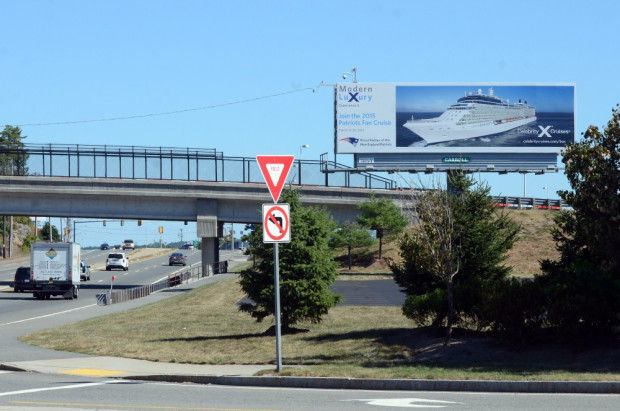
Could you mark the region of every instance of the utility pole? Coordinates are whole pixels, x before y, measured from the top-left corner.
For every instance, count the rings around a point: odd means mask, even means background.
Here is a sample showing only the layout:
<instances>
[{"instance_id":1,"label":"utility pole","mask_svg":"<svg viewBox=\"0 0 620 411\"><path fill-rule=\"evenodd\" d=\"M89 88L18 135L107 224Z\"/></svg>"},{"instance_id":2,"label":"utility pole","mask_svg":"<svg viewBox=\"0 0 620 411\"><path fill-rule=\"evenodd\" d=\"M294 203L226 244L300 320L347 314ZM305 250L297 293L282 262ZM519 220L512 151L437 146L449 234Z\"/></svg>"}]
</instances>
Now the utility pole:
<instances>
[{"instance_id":1,"label":"utility pole","mask_svg":"<svg viewBox=\"0 0 620 411\"><path fill-rule=\"evenodd\" d=\"M6 243L6 216L3 215L2 226L3 227L2 232L2 257L5 258L6 258L6 249L5 251Z\"/></svg>"},{"instance_id":2,"label":"utility pole","mask_svg":"<svg viewBox=\"0 0 620 411\"><path fill-rule=\"evenodd\" d=\"M51 244L53 241L52 230L52 226L51 217L48 217L49 231L49 240Z\"/></svg>"},{"instance_id":3,"label":"utility pole","mask_svg":"<svg viewBox=\"0 0 620 411\"><path fill-rule=\"evenodd\" d=\"M69 217L67 217L66 222L66 233L67 231L66 240L64 241L70 242L71 240L71 218Z\"/></svg>"},{"instance_id":4,"label":"utility pole","mask_svg":"<svg viewBox=\"0 0 620 411\"><path fill-rule=\"evenodd\" d=\"M38 218L39 217L35 216L34 223L34 234L35 242L38 241Z\"/></svg>"}]
</instances>

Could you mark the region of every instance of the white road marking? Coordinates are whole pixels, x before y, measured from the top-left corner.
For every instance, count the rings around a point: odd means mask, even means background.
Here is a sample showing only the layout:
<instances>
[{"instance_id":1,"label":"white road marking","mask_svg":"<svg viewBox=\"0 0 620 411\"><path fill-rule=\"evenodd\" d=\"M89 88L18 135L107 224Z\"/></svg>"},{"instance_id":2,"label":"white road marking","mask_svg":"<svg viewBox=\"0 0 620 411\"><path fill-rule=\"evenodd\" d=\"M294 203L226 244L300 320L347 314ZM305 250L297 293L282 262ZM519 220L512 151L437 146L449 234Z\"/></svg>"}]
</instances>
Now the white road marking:
<instances>
[{"instance_id":1,"label":"white road marking","mask_svg":"<svg viewBox=\"0 0 620 411\"><path fill-rule=\"evenodd\" d=\"M343 401L359 401L370 405L390 407L413 408L444 408L452 404L462 404L464 403L450 401L416 398L385 398L381 399L367 399L345 400Z\"/></svg>"},{"instance_id":2,"label":"white road marking","mask_svg":"<svg viewBox=\"0 0 620 411\"><path fill-rule=\"evenodd\" d=\"M60 390L69 389L80 388L110 384L114 384L124 382L117 380L110 381L98 382L89 383L75 384L63 386L51 387L38 388L7 392L0 393L0 397L13 395L24 394L46 391Z\"/></svg>"},{"instance_id":3,"label":"white road marking","mask_svg":"<svg viewBox=\"0 0 620 411\"><path fill-rule=\"evenodd\" d=\"M10 371L0 370L0 374L6 374L11 373L14 371Z\"/></svg>"},{"instance_id":4,"label":"white road marking","mask_svg":"<svg viewBox=\"0 0 620 411\"><path fill-rule=\"evenodd\" d=\"M97 283L99 283L103 282L103 280L98 280Z\"/></svg>"},{"instance_id":5,"label":"white road marking","mask_svg":"<svg viewBox=\"0 0 620 411\"><path fill-rule=\"evenodd\" d=\"M98 304L94 303L96 304L92 304L63 311L44 315L25 319L15 321L11 322L5 323L0 324L0 326L15 324L33 320L50 317L53 316L66 313L83 309L95 306Z\"/></svg>"}]
</instances>

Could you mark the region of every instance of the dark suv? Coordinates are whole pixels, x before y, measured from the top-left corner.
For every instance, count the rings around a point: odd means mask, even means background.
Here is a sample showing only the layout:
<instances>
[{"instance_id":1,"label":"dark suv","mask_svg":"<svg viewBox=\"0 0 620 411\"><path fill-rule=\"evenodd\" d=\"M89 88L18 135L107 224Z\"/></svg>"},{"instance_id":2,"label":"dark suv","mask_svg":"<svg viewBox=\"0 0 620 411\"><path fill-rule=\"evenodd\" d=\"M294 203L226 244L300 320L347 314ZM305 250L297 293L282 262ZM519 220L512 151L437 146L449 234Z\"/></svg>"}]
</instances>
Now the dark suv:
<instances>
[{"instance_id":1,"label":"dark suv","mask_svg":"<svg viewBox=\"0 0 620 411\"><path fill-rule=\"evenodd\" d=\"M171 266L176 264L180 264L184 266L186 265L185 257L183 253L176 252L172 254L171 254L169 258L169 266Z\"/></svg>"},{"instance_id":2,"label":"dark suv","mask_svg":"<svg viewBox=\"0 0 620 411\"><path fill-rule=\"evenodd\" d=\"M32 285L30 277L30 267L19 267L16 271L14 279L13 288L14 286L14 292L27 292L32 291Z\"/></svg>"},{"instance_id":3,"label":"dark suv","mask_svg":"<svg viewBox=\"0 0 620 411\"><path fill-rule=\"evenodd\" d=\"M102 245L101 243L100 249L103 250L109 250L110 246L109 248L109 244L105 243L103 243Z\"/></svg>"}]
</instances>

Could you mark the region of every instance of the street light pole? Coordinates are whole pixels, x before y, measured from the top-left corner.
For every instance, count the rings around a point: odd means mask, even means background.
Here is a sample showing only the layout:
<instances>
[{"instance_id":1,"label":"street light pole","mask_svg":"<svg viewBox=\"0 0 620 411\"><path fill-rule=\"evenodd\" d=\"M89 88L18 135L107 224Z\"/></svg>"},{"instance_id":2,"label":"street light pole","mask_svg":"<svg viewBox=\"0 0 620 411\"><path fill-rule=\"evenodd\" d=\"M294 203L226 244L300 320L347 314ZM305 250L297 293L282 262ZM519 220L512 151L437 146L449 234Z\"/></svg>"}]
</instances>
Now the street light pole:
<instances>
[{"instance_id":1,"label":"street light pole","mask_svg":"<svg viewBox=\"0 0 620 411\"><path fill-rule=\"evenodd\" d=\"M310 146L309 144L304 144L300 146L299 151L299 155L298 160L301 160L302 149L307 148L311 147Z\"/></svg>"}]
</instances>

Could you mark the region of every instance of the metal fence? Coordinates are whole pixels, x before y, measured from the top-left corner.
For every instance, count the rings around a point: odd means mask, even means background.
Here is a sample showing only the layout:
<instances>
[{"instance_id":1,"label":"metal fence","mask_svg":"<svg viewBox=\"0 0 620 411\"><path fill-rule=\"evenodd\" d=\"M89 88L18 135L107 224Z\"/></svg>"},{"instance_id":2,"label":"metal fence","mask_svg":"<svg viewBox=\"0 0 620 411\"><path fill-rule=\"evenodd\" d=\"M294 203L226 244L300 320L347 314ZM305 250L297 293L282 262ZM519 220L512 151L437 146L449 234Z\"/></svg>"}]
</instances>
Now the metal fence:
<instances>
[{"instance_id":1,"label":"metal fence","mask_svg":"<svg viewBox=\"0 0 620 411\"><path fill-rule=\"evenodd\" d=\"M254 157L226 156L214 149L134 146L104 145L28 144L20 148L0 146L0 175L19 175L98 178L147 179L255 183L264 183L263 178ZM326 156L322 156L320 160L295 160L289 175L289 181L294 185L312 185L385 189L398 189L396 181L372 173L355 171L342 164L327 160ZM327 170L346 170L339 173L327 173Z\"/></svg>"},{"instance_id":2,"label":"metal fence","mask_svg":"<svg viewBox=\"0 0 620 411\"><path fill-rule=\"evenodd\" d=\"M228 268L228 261L222 261L207 266L210 272L202 273L201 263L196 264L178 271L169 275L168 278L154 283L128 289L118 290L110 292L97 294L96 297L98 305L107 305L124 302L148 296L153 293L164 289L174 287L193 279L197 279L216 274L226 273Z\"/></svg>"},{"instance_id":3,"label":"metal fence","mask_svg":"<svg viewBox=\"0 0 620 411\"><path fill-rule=\"evenodd\" d=\"M566 202L560 199L544 199L528 197L493 196L493 201L495 205L499 207L519 209L546 209L557 210L570 208Z\"/></svg>"}]
</instances>

